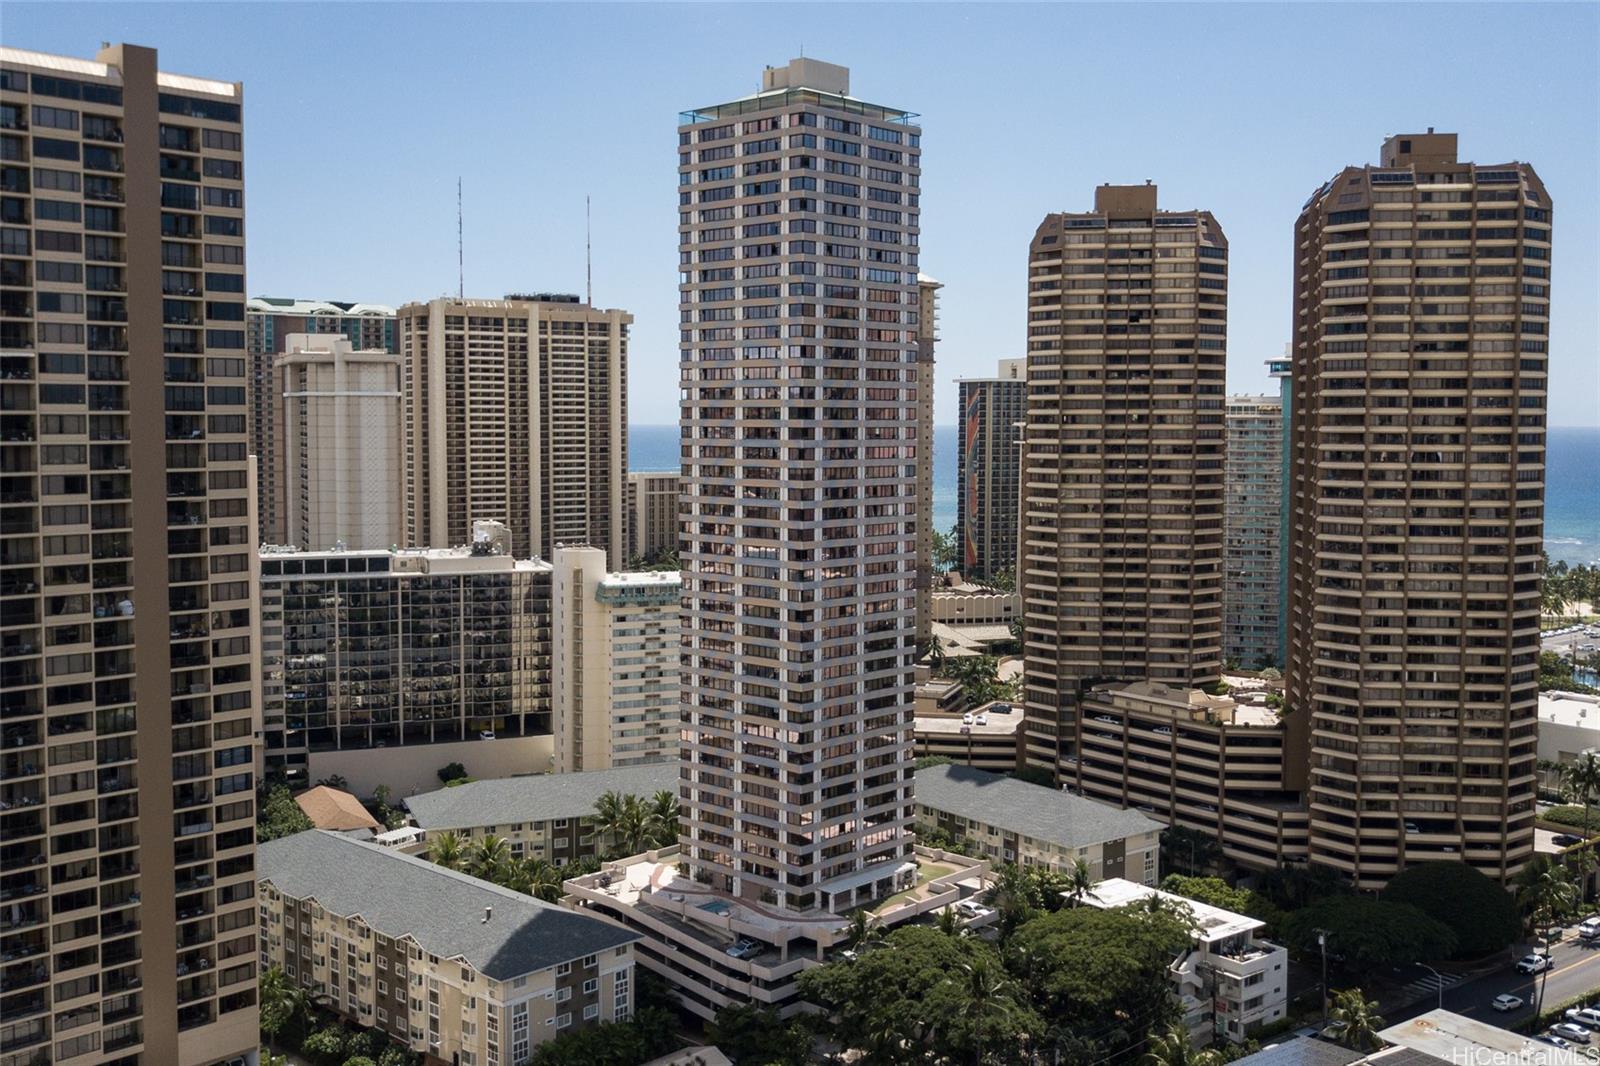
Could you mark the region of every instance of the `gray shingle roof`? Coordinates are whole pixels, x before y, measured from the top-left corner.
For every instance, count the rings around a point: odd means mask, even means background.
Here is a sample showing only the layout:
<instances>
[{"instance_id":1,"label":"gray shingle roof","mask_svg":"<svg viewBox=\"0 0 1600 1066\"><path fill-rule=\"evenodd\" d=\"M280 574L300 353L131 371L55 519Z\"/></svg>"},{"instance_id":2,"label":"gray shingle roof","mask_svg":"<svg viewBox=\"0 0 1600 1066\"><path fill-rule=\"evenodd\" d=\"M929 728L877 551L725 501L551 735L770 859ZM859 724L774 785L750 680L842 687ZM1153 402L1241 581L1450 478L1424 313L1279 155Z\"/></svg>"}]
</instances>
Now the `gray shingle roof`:
<instances>
[{"instance_id":1,"label":"gray shingle roof","mask_svg":"<svg viewBox=\"0 0 1600 1066\"><path fill-rule=\"evenodd\" d=\"M1140 813L994 773L959 765L940 765L916 771L914 782L916 802L960 817L978 820L1003 830L1066 848L1083 847L1164 829L1164 825Z\"/></svg>"},{"instance_id":2,"label":"gray shingle roof","mask_svg":"<svg viewBox=\"0 0 1600 1066\"><path fill-rule=\"evenodd\" d=\"M393 939L409 935L427 952L445 958L463 957L473 968L491 978L503 981L635 941L639 936L595 917L583 915L390 849L331 831L310 830L261 844L258 850L258 876L288 897L315 899L324 909L342 917L358 916L375 931ZM493 910L488 922L484 922L485 907Z\"/></svg>"},{"instance_id":3,"label":"gray shingle roof","mask_svg":"<svg viewBox=\"0 0 1600 1066\"><path fill-rule=\"evenodd\" d=\"M648 798L660 789L677 793L679 764L675 761L566 774L543 774L478 781L408 797L403 801L417 825L429 831L512 824L593 815L595 802L608 790Z\"/></svg>"},{"instance_id":4,"label":"gray shingle roof","mask_svg":"<svg viewBox=\"0 0 1600 1066\"><path fill-rule=\"evenodd\" d=\"M1314 1038L1286 1038L1277 1045L1235 1060L1236 1066L1322 1066L1348 1066L1365 1059L1365 1053L1353 1050L1331 1042Z\"/></svg>"}]
</instances>

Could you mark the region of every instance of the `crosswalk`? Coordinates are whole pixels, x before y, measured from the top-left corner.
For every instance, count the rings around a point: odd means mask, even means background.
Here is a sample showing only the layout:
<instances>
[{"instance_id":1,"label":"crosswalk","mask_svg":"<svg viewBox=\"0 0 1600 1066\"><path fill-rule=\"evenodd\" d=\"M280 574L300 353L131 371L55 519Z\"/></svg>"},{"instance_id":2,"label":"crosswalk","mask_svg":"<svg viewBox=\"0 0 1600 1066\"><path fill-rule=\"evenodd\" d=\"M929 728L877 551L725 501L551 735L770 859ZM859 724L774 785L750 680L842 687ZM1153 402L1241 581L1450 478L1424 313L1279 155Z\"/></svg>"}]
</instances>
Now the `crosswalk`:
<instances>
[{"instance_id":1,"label":"crosswalk","mask_svg":"<svg viewBox=\"0 0 1600 1066\"><path fill-rule=\"evenodd\" d=\"M1420 999L1426 996L1438 996L1442 990L1447 990L1468 979L1465 975L1445 973L1438 975L1428 973L1402 986L1395 998L1405 1001Z\"/></svg>"}]
</instances>

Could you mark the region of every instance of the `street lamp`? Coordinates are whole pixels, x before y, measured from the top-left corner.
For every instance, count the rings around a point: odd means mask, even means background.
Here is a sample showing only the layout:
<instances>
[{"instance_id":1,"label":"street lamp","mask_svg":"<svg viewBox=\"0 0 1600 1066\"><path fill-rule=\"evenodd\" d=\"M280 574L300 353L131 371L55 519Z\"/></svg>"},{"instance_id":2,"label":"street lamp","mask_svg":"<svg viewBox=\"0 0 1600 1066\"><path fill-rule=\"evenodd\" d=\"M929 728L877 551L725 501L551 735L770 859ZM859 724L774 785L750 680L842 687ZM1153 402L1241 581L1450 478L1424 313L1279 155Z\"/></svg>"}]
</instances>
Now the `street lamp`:
<instances>
[{"instance_id":1,"label":"street lamp","mask_svg":"<svg viewBox=\"0 0 1600 1066\"><path fill-rule=\"evenodd\" d=\"M1442 976L1439 972L1432 967L1424 963L1419 962L1418 965L1427 970L1435 977L1437 983L1438 997L1438 1008L1443 1010L1443 998L1444 984Z\"/></svg>"},{"instance_id":2,"label":"street lamp","mask_svg":"<svg viewBox=\"0 0 1600 1066\"><path fill-rule=\"evenodd\" d=\"M1322 1020L1325 1027L1328 1023L1329 1012L1328 1003L1326 931L1317 928L1317 941L1321 954L1321 985L1322 1007Z\"/></svg>"}]
</instances>

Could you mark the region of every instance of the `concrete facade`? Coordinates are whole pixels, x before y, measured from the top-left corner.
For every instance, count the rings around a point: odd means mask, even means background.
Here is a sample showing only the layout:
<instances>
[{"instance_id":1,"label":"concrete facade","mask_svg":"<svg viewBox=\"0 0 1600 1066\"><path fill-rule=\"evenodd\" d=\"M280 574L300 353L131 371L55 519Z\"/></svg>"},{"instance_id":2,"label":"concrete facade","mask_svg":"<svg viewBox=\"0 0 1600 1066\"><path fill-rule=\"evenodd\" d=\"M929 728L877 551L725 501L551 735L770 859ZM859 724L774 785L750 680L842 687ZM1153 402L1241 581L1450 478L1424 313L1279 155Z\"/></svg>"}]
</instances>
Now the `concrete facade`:
<instances>
[{"instance_id":1,"label":"concrete facade","mask_svg":"<svg viewBox=\"0 0 1600 1066\"><path fill-rule=\"evenodd\" d=\"M513 295L501 300L443 298L405 305L397 312L405 410L405 546L445 548L465 543L475 520L497 520L512 526L514 555L549 558L557 545L585 543L604 548L612 559L626 559L627 383L628 332L633 317L623 310L592 308L562 294Z\"/></svg>"},{"instance_id":2,"label":"concrete facade","mask_svg":"<svg viewBox=\"0 0 1600 1066\"><path fill-rule=\"evenodd\" d=\"M1229 396L1226 409L1227 446L1225 472L1223 618L1223 655L1248 670L1283 665L1279 654L1283 427L1282 408L1277 396Z\"/></svg>"},{"instance_id":3,"label":"concrete facade","mask_svg":"<svg viewBox=\"0 0 1600 1066\"><path fill-rule=\"evenodd\" d=\"M678 501L681 489L681 477L676 471L630 471L627 476L628 560L636 559L646 564L658 562L678 552Z\"/></svg>"},{"instance_id":4,"label":"concrete facade","mask_svg":"<svg viewBox=\"0 0 1600 1066\"><path fill-rule=\"evenodd\" d=\"M279 400L273 458L283 464L275 479L283 488L284 524L291 543L313 550L334 548L393 548L402 540L402 415L399 356L383 350L355 350L345 338L293 333L285 339L285 351L273 365L274 390Z\"/></svg>"},{"instance_id":5,"label":"concrete facade","mask_svg":"<svg viewBox=\"0 0 1600 1066\"><path fill-rule=\"evenodd\" d=\"M253 491L247 432L241 84L158 71L155 50L115 44L89 60L0 48L0 179L6 215L0 241L0 552L0 684L4 708L0 806L4 1050L7 1061L89 1064L131 1061L196 1066L257 1055L254 764L259 692L250 651L256 638Z\"/></svg>"},{"instance_id":6,"label":"concrete facade","mask_svg":"<svg viewBox=\"0 0 1600 1066\"><path fill-rule=\"evenodd\" d=\"M1295 224L1291 514L1287 723L1311 812L1311 862L1338 870L1364 889L1379 887L1406 865L1463 860L1499 881L1513 877L1533 855L1540 595L1552 210L1549 195L1528 163L1478 164L1458 161L1456 135L1430 132L1387 138L1378 165L1347 166L1314 192Z\"/></svg>"},{"instance_id":7,"label":"concrete facade","mask_svg":"<svg viewBox=\"0 0 1600 1066\"><path fill-rule=\"evenodd\" d=\"M958 426L957 531L961 575L971 580L986 580L1004 572L1016 575L1019 517L1022 425L1026 416L1026 367L1024 359L999 360L996 377L958 379Z\"/></svg>"},{"instance_id":8,"label":"concrete facade","mask_svg":"<svg viewBox=\"0 0 1600 1066\"><path fill-rule=\"evenodd\" d=\"M606 553L595 547L557 548L553 562L552 625L552 697L557 768L564 773L678 759L681 707L679 676L681 578L677 571L620 573L608 572Z\"/></svg>"}]
</instances>

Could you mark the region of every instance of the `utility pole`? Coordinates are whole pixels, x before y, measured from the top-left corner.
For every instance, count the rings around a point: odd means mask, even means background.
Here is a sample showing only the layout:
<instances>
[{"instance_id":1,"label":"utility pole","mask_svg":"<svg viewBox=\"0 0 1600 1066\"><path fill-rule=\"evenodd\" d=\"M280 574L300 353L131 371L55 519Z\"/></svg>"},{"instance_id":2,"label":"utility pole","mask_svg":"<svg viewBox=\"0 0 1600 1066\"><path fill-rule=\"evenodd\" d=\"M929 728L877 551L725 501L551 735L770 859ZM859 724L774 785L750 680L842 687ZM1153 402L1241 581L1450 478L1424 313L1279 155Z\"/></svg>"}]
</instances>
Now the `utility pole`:
<instances>
[{"instance_id":1,"label":"utility pole","mask_svg":"<svg viewBox=\"0 0 1600 1066\"><path fill-rule=\"evenodd\" d=\"M1442 976L1436 969L1424 963L1419 962L1418 965L1430 972L1436 980L1437 984L1438 998L1438 1008L1443 1010L1443 998L1444 984Z\"/></svg>"},{"instance_id":2,"label":"utility pole","mask_svg":"<svg viewBox=\"0 0 1600 1066\"><path fill-rule=\"evenodd\" d=\"M1329 1012L1327 973L1326 930L1317 929L1317 940L1321 955L1321 987L1322 1009L1322 1022L1324 1027L1328 1024Z\"/></svg>"}]
</instances>

